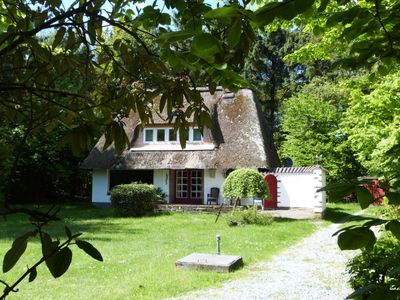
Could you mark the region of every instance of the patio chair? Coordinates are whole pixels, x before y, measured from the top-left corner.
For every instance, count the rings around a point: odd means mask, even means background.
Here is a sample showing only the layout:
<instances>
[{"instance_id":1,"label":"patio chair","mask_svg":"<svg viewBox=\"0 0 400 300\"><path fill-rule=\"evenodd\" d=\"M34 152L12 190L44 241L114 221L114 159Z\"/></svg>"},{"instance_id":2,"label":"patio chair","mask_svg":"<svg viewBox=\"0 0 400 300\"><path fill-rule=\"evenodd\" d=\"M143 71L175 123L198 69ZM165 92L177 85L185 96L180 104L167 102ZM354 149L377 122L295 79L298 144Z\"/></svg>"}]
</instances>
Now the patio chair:
<instances>
[{"instance_id":1,"label":"patio chair","mask_svg":"<svg viewBox=\"0 0 400 300\"><path fill-rule=\"evenodd\" d=\"M207 204L210 205L211 205L212 202L215 202L215 204L218 204L219 192L219 188L214 187L210 189L210 193L208 194L207 195Z\"/></svg>"}]
</instances>

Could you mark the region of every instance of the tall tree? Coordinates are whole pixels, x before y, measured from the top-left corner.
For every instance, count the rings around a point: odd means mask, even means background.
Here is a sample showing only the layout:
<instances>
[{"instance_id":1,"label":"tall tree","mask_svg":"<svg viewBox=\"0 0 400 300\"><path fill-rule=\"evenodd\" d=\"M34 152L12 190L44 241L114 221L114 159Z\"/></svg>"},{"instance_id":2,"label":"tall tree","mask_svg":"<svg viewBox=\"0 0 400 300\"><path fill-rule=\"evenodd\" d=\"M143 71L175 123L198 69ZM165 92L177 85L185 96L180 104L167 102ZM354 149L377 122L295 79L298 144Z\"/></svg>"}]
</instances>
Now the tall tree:
<instances>
[{"instance_id":1,"label":"tall tree","mask_svg":"<svg viewBox=\"0 0 400 300\"><path fill-rule=\"evenodd\" d=\"M399 184L400 172L399 168L400 146L400 72L395 72L372 82L366 77L352 81L352 94L350 106L346 112L343 124L344 130L348 135L351 147L355 154L357 159L368 171L372 175L384 177L393 183Z\"/></svg>"},{"instance_id":2,"label":"tall tree","mask_svg":"<svg viewBox=\"0 0 400 300\"><path fill-rule=\"evenodd\" d=\"M281 107L285 99L291 96L302 84L306 82L305 73L305 66L300 64L285 61L285 56L300 48L307 38L300 30L288 30L280 28L275 31L262 33L258 31L256 42L245 61L243 72L244 76L255 89L260 99L266 116L270 139L267 144L275 144L278 148L280 145L280 122L279 115L281 111Z\"/></svg>"},{"instance_id":3,"label":"tall tree","mask_svg":"<svg viewBox=\"0 0 400 300\"><path fill-rule=\"evenodd\" d=\"M307 85L298 93L286 101L284 105L282 127L285 139L280 150L281 155L292 158L294 162L295 166L299 166L320 164L327 168L329 181L348 181L358 176L362 175L362 169L359 163L355 159L347 134L343 130L341 123L344 118L344 114L349 104L349 91L343 86L338 85L338 82L332 81L323 77L321 78L315 78L311 83Z\"/></svg>"}]
</instances>

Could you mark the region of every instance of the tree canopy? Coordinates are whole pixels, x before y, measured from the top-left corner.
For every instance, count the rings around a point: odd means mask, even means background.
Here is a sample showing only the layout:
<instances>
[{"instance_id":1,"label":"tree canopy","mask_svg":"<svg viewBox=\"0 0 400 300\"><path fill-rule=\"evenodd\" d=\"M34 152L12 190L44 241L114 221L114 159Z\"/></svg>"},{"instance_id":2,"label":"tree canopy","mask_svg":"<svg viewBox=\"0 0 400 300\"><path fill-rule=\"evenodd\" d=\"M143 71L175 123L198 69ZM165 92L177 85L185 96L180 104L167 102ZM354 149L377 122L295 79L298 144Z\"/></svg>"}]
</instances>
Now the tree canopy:
<instances>
[{"instance_id":1,"label":"tree canopy","mask_svg":"<svg viewBox=\"0 0 400 300\"><path fill-rule=\"evenodd\" d=\"M302 90L285 102L283 112L282 129L285 139L280 149L280 153L282 157L291 157L296 166L303 166L319 164L323 166L329 170L328 175L329 181L348 181L362 174L362 168L355 158L350 144L348 140L348 135L343 129L343 125L344 115L349 105L350 92L340 80L333 80L326 77L319 78L317 76L311 83L304 86Z\"/></svg>"},{"instance_id":2,"label":"tree canopy","mask_svg":"<svg viewBox=\"0 0 400 300\"><path fill-rule=\"evenodd\" d=\"M251 48L255 37L255 29L276 26L284 20L298 22L300 13L304 21L313 16L317 21L309 22L316 32L338 30L344 42L352 41L348 59L358 63L370 64L379 60L381 64L398 59L398 1L381 1L371 2L292 0L266 3L262 1L232 1L221 7L213 7L202 1L185 1L181 0L156 2L139 9L137 3L124 0L103 0L73 1L69 7L60 0L35 0L27 1L7 0L0 4L0 114L9 121L25 123L28 132L42 127L53 128L60 125L69 128L73 137L71 141L81 148L87 148L91 143L92 130L99 122L106 125L107 146L114 140L120 153L128 141L122 129L121 119L132 109L138 111L144 123L151 121L152 101L159 94L162 98L160 109L168 109L168 120L174 123L177 128L185 128L187 118L193 116L200 125L207 125L210 121L207 109L194 89L199 81L207 83L212 92L218 84L233 91L248 84L233 69L240 66ZM125 33L126 37L110 40L107 33L116 28ZM183 98L190 99L188 107L183 108ZM172 13L180 26L174 26Z\"/></svg>"}]
</instances>

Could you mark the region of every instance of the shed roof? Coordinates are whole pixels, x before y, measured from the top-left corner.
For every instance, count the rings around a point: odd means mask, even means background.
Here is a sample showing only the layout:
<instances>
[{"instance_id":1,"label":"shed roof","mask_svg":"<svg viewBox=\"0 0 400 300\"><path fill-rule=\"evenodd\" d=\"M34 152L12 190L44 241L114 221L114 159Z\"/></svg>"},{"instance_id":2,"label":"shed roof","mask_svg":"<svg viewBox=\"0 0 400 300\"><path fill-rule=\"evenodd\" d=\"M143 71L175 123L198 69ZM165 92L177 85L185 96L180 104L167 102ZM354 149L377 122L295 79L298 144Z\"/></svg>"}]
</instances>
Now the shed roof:
<instances>
[{"instance_id":1,"label":"shed roof","mask_svg":"<svg viewBox=\"0 0 400 300\"><path fill-rule=\"evenodd\" d=\"M103 151L103 146L106 138L102 136L83 163L81 168L90 169L176 169L192 168L196 169L237 168L273 168L279 166L279 160L273 145L267 145L267 129L262 114L260 104L251 90L243 88L236 93L231 93L219 88L212 96L207 89L201 89L201 95L205 104L210 110L214 128L211 129L214 149L186 150L172 150L152 151L135 149L135 151L127 149L121 155L117 155L113 145ZM132 112L126 121L125 131L133 144L140 123L138 115ZM164 122L155 115L154 118L156 124Z\"/></svg>"},{"instance_id":2,"label":"shed roof","mask_svg":"<svg viewBox=\"0 0 400 300\"><path fill-rule=\"evenodd\" d=\"M312 173L317 170L321 170L325 171L326 170L322 167L317 165L318 166L299 167L278 167L273 169L272 172L275 173Z\"/></svg>"}]
</instances>

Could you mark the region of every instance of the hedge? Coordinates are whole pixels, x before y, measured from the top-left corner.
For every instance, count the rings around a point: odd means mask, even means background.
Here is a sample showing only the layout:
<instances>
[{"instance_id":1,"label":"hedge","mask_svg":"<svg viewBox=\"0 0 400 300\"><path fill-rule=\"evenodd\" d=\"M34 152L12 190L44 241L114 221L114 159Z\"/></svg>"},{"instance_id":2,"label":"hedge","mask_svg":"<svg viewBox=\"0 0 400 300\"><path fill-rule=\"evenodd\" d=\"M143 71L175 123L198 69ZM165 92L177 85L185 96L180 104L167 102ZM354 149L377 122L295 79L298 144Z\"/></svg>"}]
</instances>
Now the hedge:
<instances>
[{"instance_id":1,"label":"hedge","mask_svg":"<svg viewBox=\"0 0 400 300\"><path fill-rule=\"evenodd\" d=\"M149 184L137 183L133 183L129 184L123 184L115 186L111 191L111 201L112 205L116 210L118 215L123 216L142 216L153 210L153 202L157 201L158 199L157 191L154 185Z\"/></svg>"}]
</instances>

